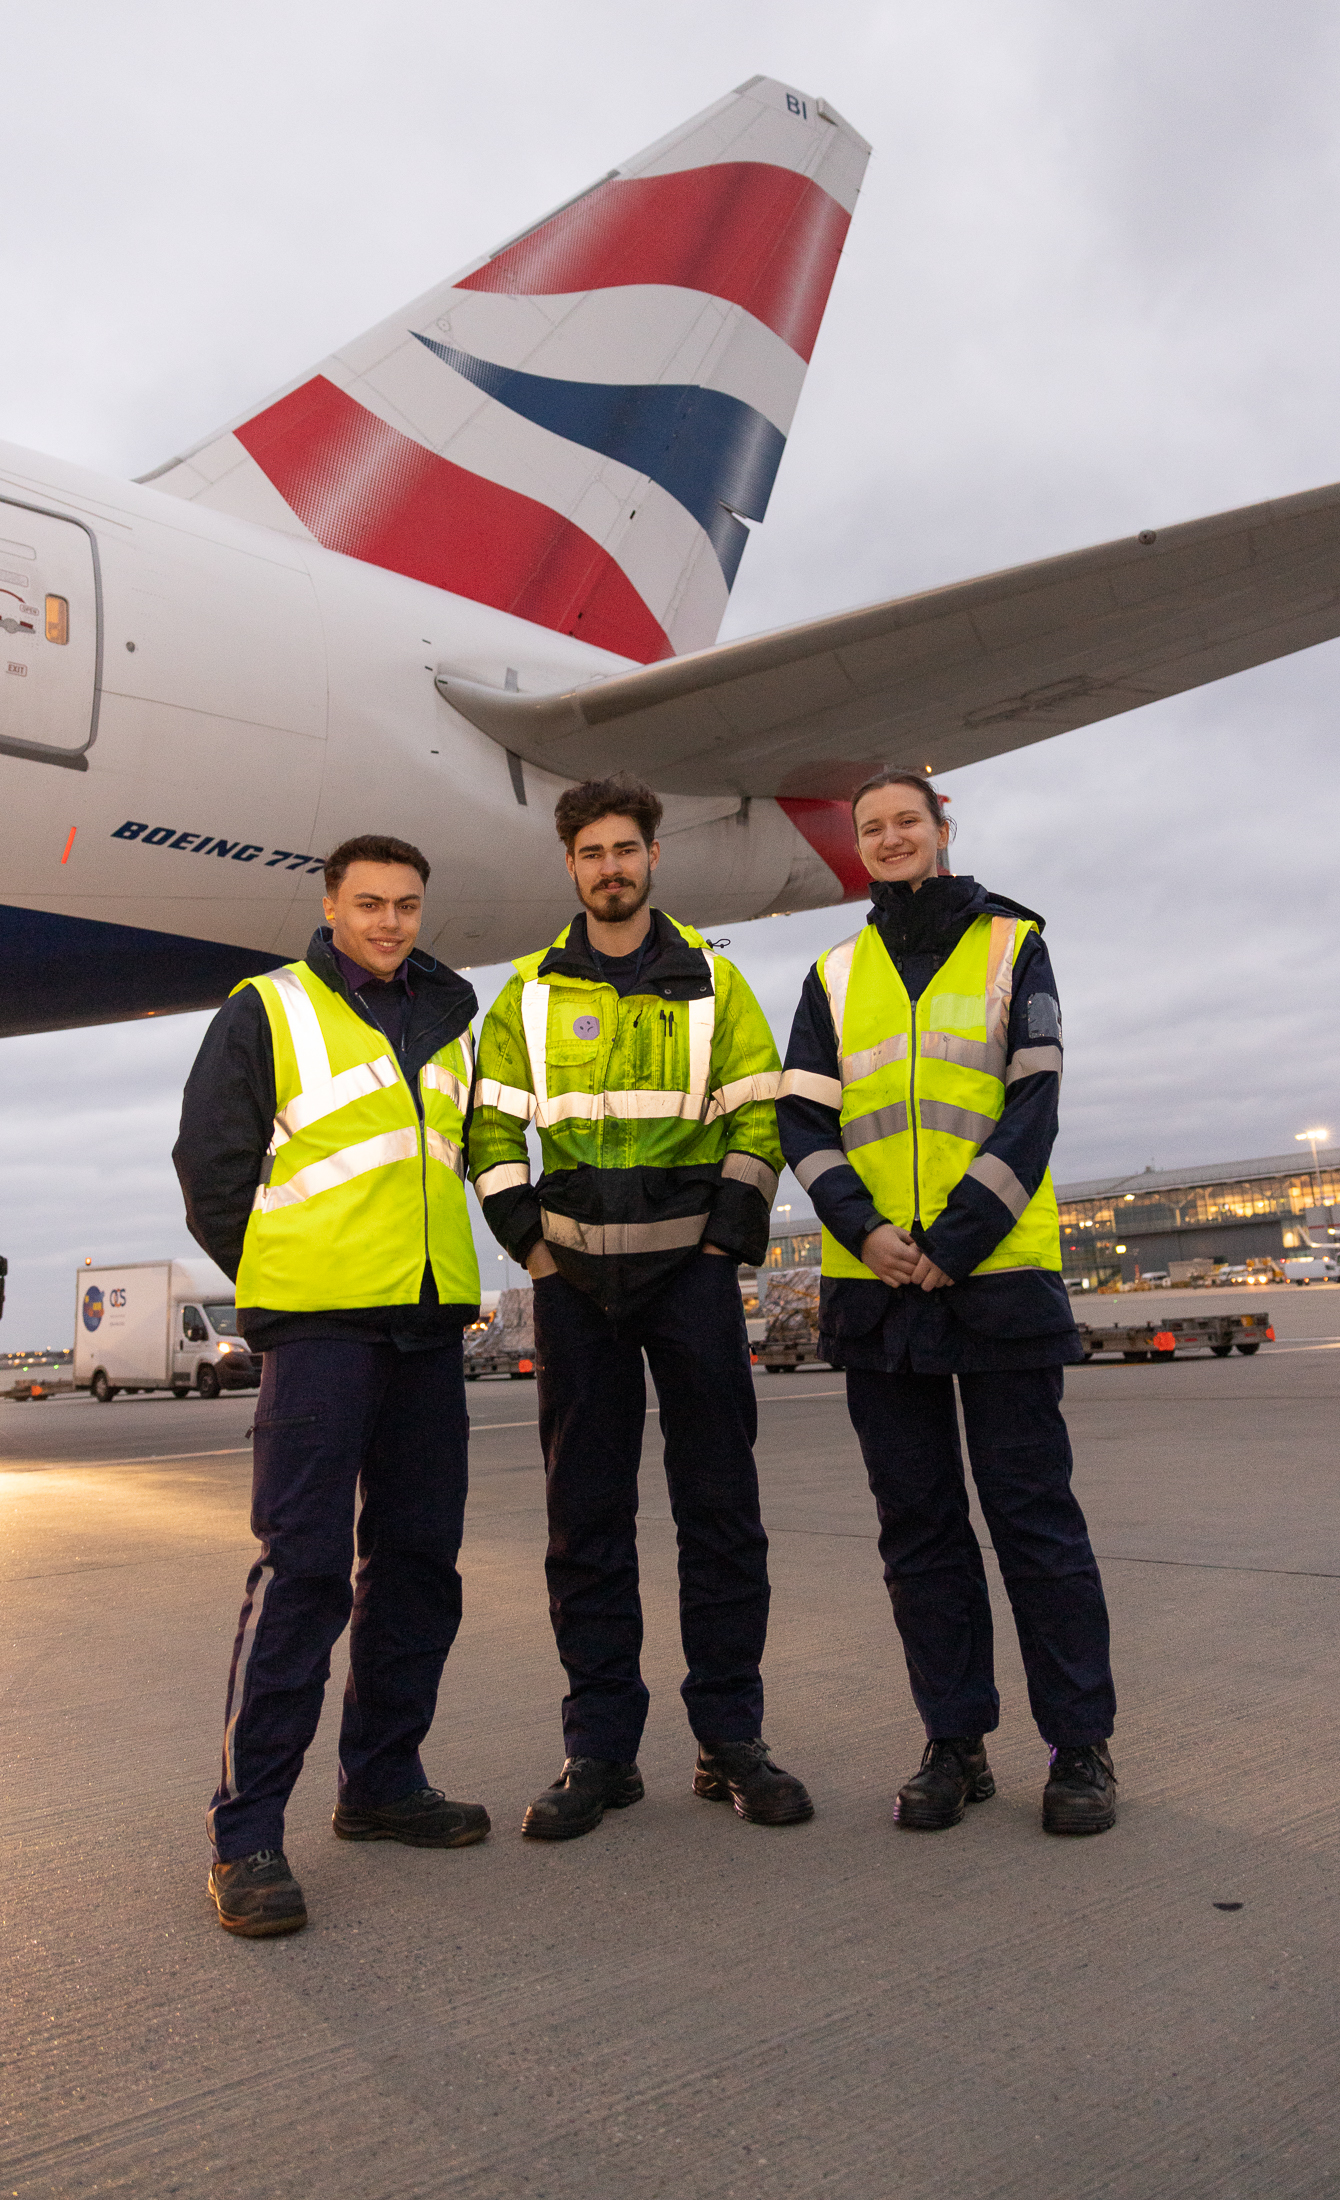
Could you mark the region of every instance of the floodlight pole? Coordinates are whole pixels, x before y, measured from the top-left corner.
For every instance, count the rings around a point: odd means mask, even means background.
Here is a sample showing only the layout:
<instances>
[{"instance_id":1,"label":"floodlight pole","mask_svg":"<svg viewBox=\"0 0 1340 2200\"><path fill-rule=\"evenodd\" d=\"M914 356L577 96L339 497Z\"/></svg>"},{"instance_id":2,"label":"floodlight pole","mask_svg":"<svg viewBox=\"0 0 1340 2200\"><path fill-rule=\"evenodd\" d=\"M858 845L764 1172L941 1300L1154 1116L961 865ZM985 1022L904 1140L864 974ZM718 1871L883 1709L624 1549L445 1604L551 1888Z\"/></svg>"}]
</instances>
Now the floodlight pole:
<instances>
[{"instance_id":1,"label":"floodlight pole","mask_svg":"<svg viewBox=\"0 0 1340 2200\"><path fill-rule=\"evenodd\" d=\"M1323 1205L1321 1193L1319 1167L1317 1152L1318 1139L1329 1135L1324 1128L1314 1128L1295 1135L1296 1142L1309 1142L1312 1156L1315 1203L1319 1208Z\"/></svg>"}]
</instances>

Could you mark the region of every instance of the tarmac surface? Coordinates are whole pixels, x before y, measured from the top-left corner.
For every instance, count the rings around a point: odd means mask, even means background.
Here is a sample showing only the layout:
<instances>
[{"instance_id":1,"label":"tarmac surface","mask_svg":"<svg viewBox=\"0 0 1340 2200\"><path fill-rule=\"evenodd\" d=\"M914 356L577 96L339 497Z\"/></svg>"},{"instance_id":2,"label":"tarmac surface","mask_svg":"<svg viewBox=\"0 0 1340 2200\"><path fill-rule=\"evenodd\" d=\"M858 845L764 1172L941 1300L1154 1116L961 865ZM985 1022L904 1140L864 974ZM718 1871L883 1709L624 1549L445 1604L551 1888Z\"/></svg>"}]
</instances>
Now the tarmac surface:
<instances>
[{"instance_id":1,"label":"tarmac surface","mask_svg":"<svg viewBox=\"0 0 1340 2200\"><path fill-rule=\"evenodd\" d=\"M560 1678L547 1621L534 1387L519 1381L472 1386L472 1489L463 1562L467 1611L425 1755L431 1779L493 1813L486 1845L448 1854L336 1843L329 1828L341 1667L289 1818L288 1850L312 1914L305 1934L256 1944L223 1935L207 1898L203 1811L216 1775L225 1665L252 1546L246 1520L252 1398L0 1403L5 2025L0 2195L255 2200L577 2200L788 2200L793 2196L1176 2200L1340 2192L1340 1820L1332 1755L1340 1647L1340 1287L1103 1299L1101 1319L1268 1304L1280 1339L1253 1358L1078 1368L1066 1385L1078 1480L1110 1594L1119 1698L1119 1824L1090 1841L1047 1839L1038 1814L1045 1768L992 1558L1003 1724L989 1746L999 1795L937 1836L895 1830L890 1801L922 1748L874 1549L873 1513L836 1375L760 1376L760 1460L774 1564L767 1737L817 1797L811 1825L756 1829L689 1793L693 1751L679 1703L673 1536L650 1425L641 1526L652 1713L642 1757L648 1800L568 1845L522 1843L524 1803L558 1771Z\"/></svg>"}]
</instances>

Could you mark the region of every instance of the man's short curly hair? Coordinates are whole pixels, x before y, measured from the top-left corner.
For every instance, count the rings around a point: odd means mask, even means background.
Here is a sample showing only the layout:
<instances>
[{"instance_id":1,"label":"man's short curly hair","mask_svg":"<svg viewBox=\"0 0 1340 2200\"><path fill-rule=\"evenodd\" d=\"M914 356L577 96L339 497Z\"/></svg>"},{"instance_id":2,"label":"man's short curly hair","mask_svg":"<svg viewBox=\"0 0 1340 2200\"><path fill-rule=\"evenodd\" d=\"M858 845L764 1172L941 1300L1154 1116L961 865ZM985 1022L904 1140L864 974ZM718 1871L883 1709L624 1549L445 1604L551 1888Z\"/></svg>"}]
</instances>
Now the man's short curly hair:
<instances>
[{"instance_id":1,"label":"man's short curly hair","mask_svg":"<svg viewBox=\"0 0 1340 2200\"><path fill-rule=\"evenodd\" d=\"M348 839L335 848L324 860L324 882L326 893L332 897L336 894L351 864L360 861L391 865L402 865L416 869L425 887L430 874L430 865L418 847L392 836L368 834Z\"/></svg>"},{"instance_id":2,"label":"man's short curly hair","mask_svg":"<svg viewBox=\"0 0 1340 2200\"><path fill-rule=\"evenodd\" d=\"M628 772L620 772L605 778L589 780L564 791L555 807L555 827L570 854L577 836L600 818L611 815L627 816L635 820L644 841L649 847L656 837L663 815L663 804L651 788Z\"/></svg>"}]
</instances>

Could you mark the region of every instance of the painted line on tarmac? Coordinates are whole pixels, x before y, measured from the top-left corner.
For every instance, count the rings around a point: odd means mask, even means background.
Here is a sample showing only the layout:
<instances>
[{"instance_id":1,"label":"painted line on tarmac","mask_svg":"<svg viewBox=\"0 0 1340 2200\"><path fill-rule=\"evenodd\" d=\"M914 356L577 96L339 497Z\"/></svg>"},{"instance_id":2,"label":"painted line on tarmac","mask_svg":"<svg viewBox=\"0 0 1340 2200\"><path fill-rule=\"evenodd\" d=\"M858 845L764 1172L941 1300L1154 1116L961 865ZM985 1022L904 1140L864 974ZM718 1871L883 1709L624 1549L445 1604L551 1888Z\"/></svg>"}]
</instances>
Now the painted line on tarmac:
<instances>
[{"instance_id":1,"label":"painted line on tarmac","mask_svg":"<svg viewBox=\"0 0 1340 2200\"><path fill-rule=\"evenodd\" d=\"M109 1466L137 1466L143 1464L172 1462L204 1457L246 1455L253 1448L248 1444L236 1447L223 1447L189 1453L178 1452L130 1458L61 1458L12 1462L0 1459L0 1473L82 1469Z\"/></svg>"},{"instance_id":2,"label":"painted line on tarmac","mask_svg":"<svg viewBox=\"0 0 1340 2200\"><path fill-rule=\"evenodd\" d=\"M845 1389L834 1389L813 1393L797 1392L785 1397L760 1398L757 1402L761 1405L780 1403L807 1402L811 1399L846 1397ZM514 1421L495 1423L471 1421L471 1434L490 1432L495 1429L503 1430L539 1426L537 1418L532 1420ZM648 1408L644 1418L651 1418L659 1413L659 1406Z\"/></svg>"},{"instance_id":3,"label":"painted line on tarmac","mask_svg":"<svg viewBox=\"0 0 1340 2200\"><path fill-rule=\"evenodd\" d=\"M1124 1563L1159 1566L1184 1570L1211 1570L1277 1577L1318 1579L1340 1581L1340 1572L1320 1570L1248 1565L1230 1562L1195 1561L1130 1554L1109 1554L1095 1552L1094 1557L1101 1564ZM838 1530L780 1526L770 1519L767 1524L769 1537L790 1534L826 1539L870 1541L874 1539L876 1530ZM996 1556L993 1545L981 1544L982 1551Z\"/></svg>"}]
</instances>

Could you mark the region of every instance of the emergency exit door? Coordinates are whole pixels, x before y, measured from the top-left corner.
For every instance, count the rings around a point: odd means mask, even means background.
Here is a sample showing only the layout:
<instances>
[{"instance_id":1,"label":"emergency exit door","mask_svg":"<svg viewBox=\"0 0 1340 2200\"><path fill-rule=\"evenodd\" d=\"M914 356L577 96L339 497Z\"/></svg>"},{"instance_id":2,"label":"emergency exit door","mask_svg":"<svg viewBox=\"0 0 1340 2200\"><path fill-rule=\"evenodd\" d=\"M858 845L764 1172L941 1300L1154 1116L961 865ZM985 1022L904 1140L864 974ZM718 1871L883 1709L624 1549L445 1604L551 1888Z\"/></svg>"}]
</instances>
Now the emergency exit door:
<instances>
[{"instance_id":1,"label":"emergency exit door","mask_svg":"<svg viewBox=\"0 0 1340 2200\"><path fill-rule=\"evenodd\" d=\"M81 769L95 732L100 665L100 599L96 545L91 531L81 523L0 498L0 752Z\"/></svg>"}]
</instances>

